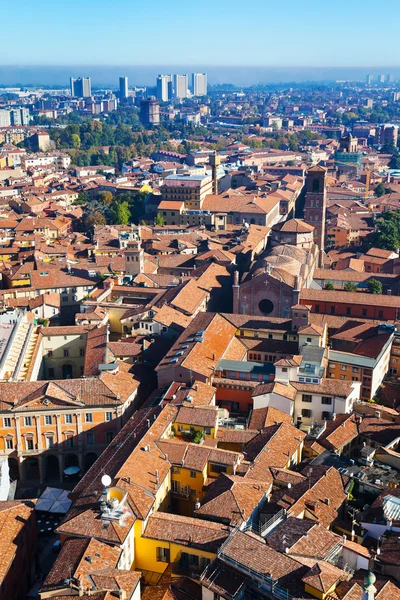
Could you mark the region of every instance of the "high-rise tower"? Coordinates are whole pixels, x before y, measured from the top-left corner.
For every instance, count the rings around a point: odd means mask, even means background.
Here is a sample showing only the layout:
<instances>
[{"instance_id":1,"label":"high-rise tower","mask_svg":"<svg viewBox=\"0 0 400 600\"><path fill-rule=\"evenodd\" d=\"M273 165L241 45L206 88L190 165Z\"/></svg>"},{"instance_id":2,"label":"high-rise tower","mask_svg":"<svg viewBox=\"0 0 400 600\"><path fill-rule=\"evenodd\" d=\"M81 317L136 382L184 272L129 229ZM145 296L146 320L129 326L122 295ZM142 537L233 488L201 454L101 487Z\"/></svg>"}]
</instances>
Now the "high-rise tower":
<instances>
[{"instance_id":1,"label":"high-rise tower","mask_svg":"<svg viewBox=\"0 0 400 600\"><path fill-rule=\"evenodd\" d=\"M325 240L326 200L326 169L318 165L310 168L307 173L306 182L306 191L304 213L304 220L314 227L314 241L318 246L320 250L319 261L319 266L323 267L323 253L325 245Z\"/></svg>"},{"instance_id":2,"label":"high-rise tower","mask_svg":"<svg viewBox=\"0 0 400 600\"><path fill-rule=\"evenodd\" d=\"M121 102L125 101L128 97L129 96L128 83L128 77L120 77L119 80L119 97Z\"/></svg>"}]
</instances>

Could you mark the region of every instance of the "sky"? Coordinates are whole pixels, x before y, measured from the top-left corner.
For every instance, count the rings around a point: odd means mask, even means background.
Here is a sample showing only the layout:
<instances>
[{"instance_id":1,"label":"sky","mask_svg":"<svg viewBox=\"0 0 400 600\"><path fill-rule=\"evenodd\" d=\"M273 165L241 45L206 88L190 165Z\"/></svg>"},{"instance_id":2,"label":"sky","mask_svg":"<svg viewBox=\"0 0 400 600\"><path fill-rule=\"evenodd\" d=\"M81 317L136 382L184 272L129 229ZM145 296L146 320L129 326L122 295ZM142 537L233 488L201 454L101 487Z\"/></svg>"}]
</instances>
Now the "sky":
<instances>
[{"instance_id":1,"label":"sky","mask_svg":"<svg viewBox=\"0 0 400 600\"><path fill-rule=\"evenodd\" d=\"M128 0L69 0L65 2L50 0L20 0L16 2L4 2L1 11L1 50L0 61L3 66L23 66L38 65L61 66L76 65L123 66L194 65L205 68L214 65L278 67L287 66L345 67L360 66L365 67L400 66L400 53L398 49L398 26L400 15L400 2L396 0L384 0L380 5L370 0L336 0L332 2L321 0L285 0L281 2L274 0Z\"/></svg>"}]
</instances>

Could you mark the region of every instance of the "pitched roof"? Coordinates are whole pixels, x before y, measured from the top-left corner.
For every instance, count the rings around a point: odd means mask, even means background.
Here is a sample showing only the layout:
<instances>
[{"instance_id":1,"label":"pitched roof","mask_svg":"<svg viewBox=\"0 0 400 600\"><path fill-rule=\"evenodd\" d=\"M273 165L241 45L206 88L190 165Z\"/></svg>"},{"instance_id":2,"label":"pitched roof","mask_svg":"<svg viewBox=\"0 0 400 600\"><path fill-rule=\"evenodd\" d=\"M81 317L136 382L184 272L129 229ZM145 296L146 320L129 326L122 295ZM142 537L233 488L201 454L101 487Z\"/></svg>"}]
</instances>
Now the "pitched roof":
<instances>
[{"instance_id":1,"label":"pitched roof","mask_svg":"<svg viewBox=\"0 0 400 600\"><path fill-rule=\"evenodd\" d=\"M150 538L162 541L173 542L185 546L202 550L208 552L216 552L229 535L230 531L227 527L221 524L204 520L187 517L169 513L155 512L150 516L143 534L143 538Z\"/></svg>"},{"instance_id":2,"label":"pitched roof","mask_svg":"<svg viewBox=\"0 0 400 600\"><path fill-rule=\"evenodd\" d=\"M248 519L255 509L265 497L272 487L272 476L270 482L245 479L240 476L234 476L223 473L209 486L206 496L203 499L200 508L195 511L196 515L228 524L234 527L240 525Z\"/></svg>"}]
</instances>

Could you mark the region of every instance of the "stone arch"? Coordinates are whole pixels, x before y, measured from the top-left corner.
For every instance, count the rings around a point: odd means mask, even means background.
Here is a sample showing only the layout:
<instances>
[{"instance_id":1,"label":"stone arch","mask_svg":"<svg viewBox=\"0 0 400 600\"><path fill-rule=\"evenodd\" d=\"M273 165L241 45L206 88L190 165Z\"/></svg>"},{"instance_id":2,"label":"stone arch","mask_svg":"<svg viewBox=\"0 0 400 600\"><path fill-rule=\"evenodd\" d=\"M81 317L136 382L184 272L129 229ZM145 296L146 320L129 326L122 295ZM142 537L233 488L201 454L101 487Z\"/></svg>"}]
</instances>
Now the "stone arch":
<instances>
[{"instance_id":1,"label":"stone arch","mask_svg":"<svg viewBox=\"0 0 400 600\"><path fill-rule=\"evenodd\" d=\"M31 456L31 457L26 458L24 461L25 467L26 479L40 479L39 464L38 457Z\"/></svg>"},{"instance_id":2,"label":"stone arch","mask_svg":"<svg viewBox=\"0 0 400 600\"><path fill-rule=\"evenodd\" d=\"M98 457L96 453L94 452L90 452L85 455L84 464L85 471L89 470L89 469L94 463L97 459Z\"/></svg>"},{"instance_id":3,"label":"stone arch","mask_svg":"<svg viewBox=\"0 0 400 600\"><path fill-rule=\"evenodd\" d=\"M59 460L57 456L53 454L51 454L46 456L45 461L45 475L47 479L59 479L60 474L59 473Z\"/></svg>"},{"instance_id":4,"label":"stone arch","mask_svg":"<svg viewBox=\"0 0 400 600\"><path fill-rule=\"evenodd\" d=\"M9 476L12 481L15 481L20 479L19 466L18 460L16 458L10 457L8 459L9 472Z\"/></svg>"}]
</instances>

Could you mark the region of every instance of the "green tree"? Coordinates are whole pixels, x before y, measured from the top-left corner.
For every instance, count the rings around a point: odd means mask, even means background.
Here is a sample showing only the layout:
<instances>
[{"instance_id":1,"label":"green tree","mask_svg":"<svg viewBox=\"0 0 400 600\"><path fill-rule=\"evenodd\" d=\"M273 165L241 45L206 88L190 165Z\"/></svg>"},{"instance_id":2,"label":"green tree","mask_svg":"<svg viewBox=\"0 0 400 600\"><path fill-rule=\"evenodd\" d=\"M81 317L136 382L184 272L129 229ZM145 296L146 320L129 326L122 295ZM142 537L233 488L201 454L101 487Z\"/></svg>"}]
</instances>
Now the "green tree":
<instances>
[{"instance_id":1,"label":"green tree","mask_svg":"<svg viewBox=\"0 0 400 600\"><path fill-rule=\"evenodd\" d=\"M106 220L104 216L98 211L92 211L85 215L83 222L86 229L92 229L97 225L104 225L106 224Z\"/></svg>"},{"instance_id":2,"label":"green tree","mask_svg":"<svg viewBox=\"0 0 400 600\"><path fill-rule=\"evenodd\" d=\"M376 222L376 231L372 238L372 245L378 248L395 251L400 247L400 211L390 211L384 213L380 219Z\"/></svg>"},{"instance_id":3,"label":"green tree","mask_svg":"<svg viewBox=\"0 0 400 600\"><path fill-rule=\"evenodd\" d=\"M392 169L400 169L400 156L398 153L394 153L391 159L390 158L389 167Z\"/></svg>"},{"instance_id":4,"label":"green tree","mask_svg":"<svg viewBox=\"0 0 400 600\"><path fill-rule=\"evenodd\" d=\"M110 212L113 223L119 225L126 225L130 222L131 214L129 209L129 205L127 201L116 200L110 207Z\"/></svg>"},{"instance_id":5,"label":"green tree","mask_svg":"<svg viewBox=\"0 0 400 600\"><path fill-rule=\"evenodd\" d=\"M80 192L78 195L77 199L74 202L75 205L81 205L86 204L88 203L90 199L88 193L86 192Z\"/></svg>"},{"instance_id":6,"label":"green tree","mask_svg":"<svg viewBox=\"0 0 400 600\"><path fill-rule=\"evenodd\" d=\"M358 288L357 289L357 285L352 282L346 282L346 284L344 286L344 290L346 291L353 292L357 292Z\"/></svg>"},{"instance_id":7,"label":"green tree","mask_svg":"<svg viewBox=\"0 0 400 600\"><path fill-rule=\"evenodd\" d=\"M385 187L383 183L379 183L375 189L375 193L374 191L376 197L380 197L384 195L385 193Z\"/></svg>"},{"instance_id":8,"label":"green tree","mask_svg":"<svg viewBox=\"0 0 400 600\"><path fill-rule=\"evenodd\" d=\"M161 213L157 213L157 215L155 219L155 225L158 226L163 226L165 224L165 220Z\"/></svg>"},{"instance_id":9,"label":"green tree","mask_svg":"<svg viewBox=\"0 0 400 600\"><path fill-rule=\"evenodd\" d=\"M325 289L328 290L333 290L335 289L333 283L331 281L327 281L325 284Z\"/></svg>"},{"instance_id":10,"label":"green tree","mask_svg":"<svg viewBox=\"0 0 400 600\"><path fill-rule=\"evenodd\" d=\"M81 142L80 136L77 134L72 134L71 137L72 147L75 148L80 148Z\"/></svg>"},{"instance_id":11,"label":"green tree","mask_svg":"<svg viewBox=\"0 0 400 600\"><path fill-rule=\"evenodd\" d=\"M372 294L382 294L383 292L383 288L382 284L379 280L375 279L372 279L368 281L368 291Z\"/></svg>"},{"instance_id":12,"label":"green tree","mask_svg":"<svg viewBox=\"0 0 400 600\"><path fill-rule=\"evenodd\" d=\"M105 206L110 206L115 198L111 192L104 191L100 191L97 195L97 200L102 204Z\"/></svg>"}]
</instances>

